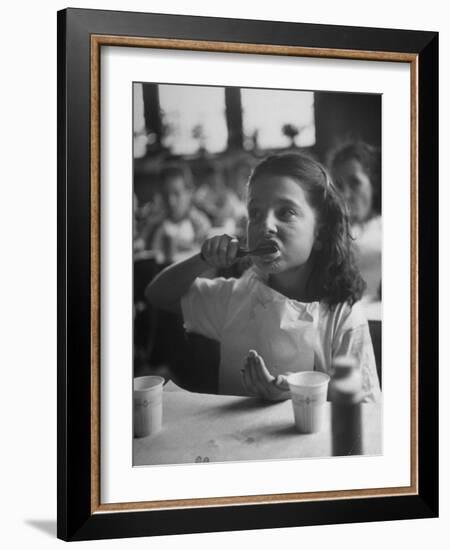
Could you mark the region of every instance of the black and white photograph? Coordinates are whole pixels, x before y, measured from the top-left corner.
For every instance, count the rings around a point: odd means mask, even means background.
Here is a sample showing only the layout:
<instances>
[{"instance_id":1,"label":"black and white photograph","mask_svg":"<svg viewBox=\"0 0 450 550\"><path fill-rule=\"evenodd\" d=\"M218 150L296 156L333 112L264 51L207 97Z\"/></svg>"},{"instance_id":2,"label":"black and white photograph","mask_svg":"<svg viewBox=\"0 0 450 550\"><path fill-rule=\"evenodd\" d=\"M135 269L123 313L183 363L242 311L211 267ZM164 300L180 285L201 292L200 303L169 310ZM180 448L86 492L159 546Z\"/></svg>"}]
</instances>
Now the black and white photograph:
<instances>
[{"instance_id":1,"label":"black and white photograph","mask_svg":"<svg viewBox=\"0 0 450 550\"><path fill-rule=\"evenodd\" d=\"M405 4L382 0L371 6L355 0L310 2L250 2L77 0L73 7L60 0L38 3L7 3L3 11L2 116L2 373L2 546L7 549L52 550L64 542L83 542L83 550L109 549L198 550L321 548L378 550L398 546L420 550L450 538L450 401L445 394L450 382L448 334L450 216L444 211L450 200L450 124L450 35L444 2Z\"/></svg>"},{"instance_id":2,"label":"black and white photograph","mask_svg":"<svg viewBox=\"0 0 450 550\"><path fill-rule=\"evenodd\" d=\"M369 93L133 82L133 187L131 195L133 218L133 466L382 455L383 426L382 385L382 94Z\"/></svg>"}]
</instances>

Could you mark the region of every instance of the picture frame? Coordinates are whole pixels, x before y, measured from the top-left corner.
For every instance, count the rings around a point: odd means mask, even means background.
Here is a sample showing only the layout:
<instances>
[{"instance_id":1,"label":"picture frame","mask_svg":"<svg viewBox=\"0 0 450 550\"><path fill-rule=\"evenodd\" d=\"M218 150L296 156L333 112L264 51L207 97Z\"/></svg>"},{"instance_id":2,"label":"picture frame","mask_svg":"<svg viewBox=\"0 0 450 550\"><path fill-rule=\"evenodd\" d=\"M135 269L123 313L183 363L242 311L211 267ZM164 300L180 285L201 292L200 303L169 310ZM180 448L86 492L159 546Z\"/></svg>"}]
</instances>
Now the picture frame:
<instances>
[{"instance_id":1,"label":"picture frame","mask_svg":"<svg viewBox=\"0 0 450 550\"><path fill-rule=\"evenodd\" d=\"M334 26L327 25L75 9L58 11L58 507L57 536L65 540L82 540L252 529L435 517L438 513L438 251L438 34L433 32ZM275 494L145 502L120 502L113 505L101 503L100 364L101 265L100 232L102 211L101 203L100 96L100 51L107 46L134 48L156 48L171 51L221 52L321 59L343 59L406 64L410 69L410 158L411 282L410 346L411 376L410 399L410 486L341 491Z\"/></svg>"}]
</instances>

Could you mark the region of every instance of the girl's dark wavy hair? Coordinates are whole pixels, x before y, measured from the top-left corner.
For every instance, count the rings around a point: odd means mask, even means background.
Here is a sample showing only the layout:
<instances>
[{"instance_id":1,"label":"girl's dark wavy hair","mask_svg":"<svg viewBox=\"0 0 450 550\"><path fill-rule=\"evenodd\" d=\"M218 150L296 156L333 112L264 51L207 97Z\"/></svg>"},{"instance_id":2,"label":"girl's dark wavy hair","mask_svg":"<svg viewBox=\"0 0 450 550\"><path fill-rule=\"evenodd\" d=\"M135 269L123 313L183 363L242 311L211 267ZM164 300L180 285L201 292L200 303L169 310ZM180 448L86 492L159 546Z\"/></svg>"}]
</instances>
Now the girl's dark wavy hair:
<instances>
[{"instance_id":1,"label":"girl's dark wavy hair","mask_svg":"<svg viewBox=\"0 0 450 550\"><path fill-rule=\"evenodd\" d=\"M316 239L317 244L313 249L313 268L310 279L312 286L312 293L316 299L325 302L331 307L335 306L340 303L346 302L352 305L361 298L365 285L355 262L348 218L347 208L343 197L333 184L325 168L318 162L304 154L296 153L289 153L269 156L254 169L249 181L249 185L255 185L260 177L270 175L289 177L297 181L305 191L310 205L316 211L319 230Z\"/></svg>"}]
</instances>

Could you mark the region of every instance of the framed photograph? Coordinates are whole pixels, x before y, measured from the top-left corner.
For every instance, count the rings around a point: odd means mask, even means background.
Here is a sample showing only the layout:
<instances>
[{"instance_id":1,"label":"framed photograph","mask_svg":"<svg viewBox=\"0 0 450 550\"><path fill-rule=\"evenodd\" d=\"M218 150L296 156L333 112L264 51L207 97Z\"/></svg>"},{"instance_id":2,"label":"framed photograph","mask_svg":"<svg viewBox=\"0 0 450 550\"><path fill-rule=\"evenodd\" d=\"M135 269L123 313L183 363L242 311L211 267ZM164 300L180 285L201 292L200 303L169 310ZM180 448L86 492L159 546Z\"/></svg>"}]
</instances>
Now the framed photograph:
<instances>
[{"instance_id":1,"label":"framed photograph","mask_svg":"<svg viewBox=\"0 0 450 550\"><path fill-rule=\"evenodd\" d=\"M79 540L435 517L438 513L438 292L437 287L438 121L438 34L431 32L75 9L58 12L58 538Z\"/></svg>"}]
</instances>

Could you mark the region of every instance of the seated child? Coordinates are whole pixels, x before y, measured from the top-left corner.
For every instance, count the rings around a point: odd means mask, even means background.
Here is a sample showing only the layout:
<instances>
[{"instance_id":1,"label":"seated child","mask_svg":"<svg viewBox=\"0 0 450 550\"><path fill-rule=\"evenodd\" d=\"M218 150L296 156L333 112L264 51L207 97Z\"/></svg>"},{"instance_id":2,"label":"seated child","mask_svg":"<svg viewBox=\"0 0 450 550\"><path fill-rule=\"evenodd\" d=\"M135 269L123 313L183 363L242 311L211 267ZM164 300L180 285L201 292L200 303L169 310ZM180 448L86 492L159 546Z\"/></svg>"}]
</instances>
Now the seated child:
<instances>
[{"instance_id":1,"label":"seated child","mask_svg":"<svg viewBox=\"0 0 450 550\"><path fill-rule=\"evenodd\" d=\"M315 370L330 373L333 359L338 356L349 355L357 359L362 373L366 400L376 400L380 393L373 349L367 322L359 302L364 286L352 256L348 223L342 198L319 163L303 155L291 153L269 157L256 167L249 181L247 242L249 249L271 244L273 250L262 256L253 256L253 266L238 279L207 279L200 276L211 267L228 267L236 261L239 245L238 240L224 234L205 240L200 254L165 269L151 282L146 291L147 299L156 306L171 311L182 311L186 329L220 341L219 393L257 396L267 400L282 400L290 397L285 375L292 371Z\"/></svg>"},{"instance_id":2,"label":"seated child","mask_svg":"<svg viewBox=\"0 0 450 550\"><path fill-rule=\"evenodd\" d=\"M211 225L206 215L192 205L193 188L190 173L186 168L180 165L169 165L164 168L161 175L161 190L166 216L154 232L151 247L155 252L158 263L170 263L184 259L199 251L201 244L206 237Z\"/></svg>"},{"instance_id":3,"label":"seated child","mask_svg":"<svg viewBox=\"0 0 450 550\"><path fill-rule=\"evenodd\" d=\"M194 197L194 201L197 206L207 214L212 222L213 227L220 228L228 233L236 234L239 228L239 224L246 215L245 203L239 200L237 196L226 184L221 170L216 166L212 164L207 166L203 174L201 183L195 193Z\"/></svg>"}]
</instances>

